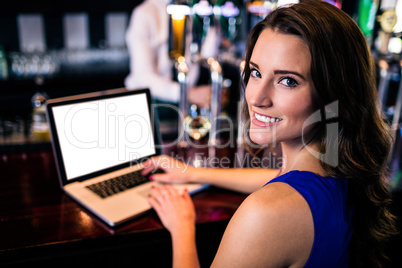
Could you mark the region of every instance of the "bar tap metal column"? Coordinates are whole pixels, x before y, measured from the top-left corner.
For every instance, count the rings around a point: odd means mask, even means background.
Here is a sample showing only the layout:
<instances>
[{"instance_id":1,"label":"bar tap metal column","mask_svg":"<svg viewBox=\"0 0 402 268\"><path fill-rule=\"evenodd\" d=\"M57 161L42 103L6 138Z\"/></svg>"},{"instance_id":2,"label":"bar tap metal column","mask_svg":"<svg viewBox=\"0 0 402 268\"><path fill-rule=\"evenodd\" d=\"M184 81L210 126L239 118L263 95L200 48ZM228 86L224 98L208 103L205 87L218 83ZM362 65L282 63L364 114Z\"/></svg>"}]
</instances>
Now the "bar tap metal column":
<instances>
[{"instance_id":1,"label":"bar tap metal column","mask_svg":"<svg viewBox=\"0 0 402 268\"><path fill-rule=\"evenodd\" d=\"M386 103L388 92L390 78L391 74L389 70L389 65L387 61L383 59L382 58L379 62L380 76L378 88L379 107L380 111L386 108Z\"/></svg>"},{"instance_id":2,"label":"bar tap metal column","mask_svg":"<svg viewBox=\"0 0 402 268\"><path fill-rule=\"evenodd\" d=\"M216 148L215 146L219 144L219 138L220 118L222 95L222 85L223 79L221 66L217 60L213 59L209 59L209 62L211 74L211 83L212 81L211 90L211 113L210 117L211 125L209 140L209 157L213 159L216 155Z\"/></svg>"},{"instance_id":3,"label":"bar tap metal column","mask_svg":"<svg viewBox=\"0 0 402 268\"><path fill-rule=\"evenodd\" d=\"M184 57L179 57L177 60L177 66L178 76L177 74L178 81L180 85L180 93L179 108L180 112L178 128L178 133L179 141L178 146L182 148L184 148L188 146L188 144L186 140L185 141L184 128L184 118L186 118L188 111L187 91L188 89L188 79L187 74L188 68Z\"/></svg>"},{"instance_id":4,"label":"bar tap metal column","mask_svg":"<svg viewBox=\"0 0 402 268\"><path fill-rule=\"evenodd\" d=\"M188 91L188 79L187 75L188 69L184 55L185 55L186 35L186 16L190 14L190 6L178 3L176 4L171 4L167 6L167 12L170 16L169 27L169 57L173 60L175 69L177 74L177 79L180 85L179 111L180 110L178 121L178 148L185 148L189 146L185 139L184 126L184 119L188 112L187 89Z\"/></svg>"},{"instance_id":5,"label":"bar tap metal column","mask_svg":"<svg viewBox=\"0 0 402 268\"><path fill-rule=\"evenodd\" d=\"M204 67L209 69L207 58L212 57L218 52L214 31L211 31L211 25L213 25L213 8L211 4L208 0L191 0L191 12L192 32L190 50L192 67L199 68L200 73ZM206 136L210 132L211 124L210 103L205 105L198 105L193 103L189 103L189 113L185 118L185 128L186 134L196 142ZM208 81L203 80L200 84L204 84Z\"/></svg>"},{"instance_id":6,"label":"bar tap metal column","mask_svg":"<svg viewBox=\"0 0 402 268\"><path fill-rule=\"evenodd\" d=\"M399 129L399 124L401 116L402 104L402 83L400 82L398 90L397 98L396 100L394 113L392 123L392 130L396 131L397 130ZM401 74L402 76L402 73Z\"/></svg>"},{"instance_id":7,"label":"bar tap metal column","mask_svg":"<svg viewBox=\"0 0 402 268\"><path fill-rule=\"evenodd\" d=\"M236 155L234 164L236 168L237 167L241 168L244 158L244 148L245 150L244 141L244 123L242 120L242 111L243 103L245 102L244 95L244 91L240 89L240 93L237 110L237 128L236 151L237 155ZM243 74L244 72L245 64L245 60L240 63L239 69L240 67L240 73Z\"/></svg>"}]
</instances>

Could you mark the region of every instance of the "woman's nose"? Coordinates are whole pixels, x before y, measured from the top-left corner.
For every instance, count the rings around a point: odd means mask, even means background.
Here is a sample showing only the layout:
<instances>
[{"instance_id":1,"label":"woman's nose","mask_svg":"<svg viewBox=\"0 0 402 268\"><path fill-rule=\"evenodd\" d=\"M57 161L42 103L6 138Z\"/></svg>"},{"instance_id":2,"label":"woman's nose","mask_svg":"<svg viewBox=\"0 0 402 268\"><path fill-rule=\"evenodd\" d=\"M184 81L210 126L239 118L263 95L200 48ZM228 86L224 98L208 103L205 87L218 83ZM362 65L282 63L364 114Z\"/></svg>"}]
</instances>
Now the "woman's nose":
<instances>
[{"instance_id":1,"label":"woman's nose","mask_svg":"<svg viewBox=\"0 0 402 268\"><path fill-rule=\"evenodd\" d=\"M256 107L268 107L272 106L272 99L271 95L272 91L269 87L270 86L259 85L255 85L246 88L246 97L248 94L248 103Z\"/></svg>"}]
</instances>

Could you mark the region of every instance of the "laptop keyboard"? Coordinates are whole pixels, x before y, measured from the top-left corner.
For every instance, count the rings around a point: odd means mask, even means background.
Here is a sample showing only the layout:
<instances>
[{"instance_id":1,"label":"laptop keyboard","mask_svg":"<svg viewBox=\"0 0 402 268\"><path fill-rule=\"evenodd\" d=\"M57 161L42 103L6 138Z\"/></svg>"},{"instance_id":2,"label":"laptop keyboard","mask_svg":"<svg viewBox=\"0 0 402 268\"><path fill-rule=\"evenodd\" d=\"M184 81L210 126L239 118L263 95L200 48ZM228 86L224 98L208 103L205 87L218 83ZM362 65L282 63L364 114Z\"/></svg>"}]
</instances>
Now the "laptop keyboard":
<instances>
[{"instance_id":1,"label":"laptop keyboard","mask_svg":"<svg viewBox=\"0 0 402 268\"><path fill-rule=\"evenodd\" d=\"M102 198L105 198L118 193L142 184L149 181L149 176L143 176L141 173L141 169L137 171L120 176L86 186L86 188L91 190Z\"/></svg>"}]
</instances>

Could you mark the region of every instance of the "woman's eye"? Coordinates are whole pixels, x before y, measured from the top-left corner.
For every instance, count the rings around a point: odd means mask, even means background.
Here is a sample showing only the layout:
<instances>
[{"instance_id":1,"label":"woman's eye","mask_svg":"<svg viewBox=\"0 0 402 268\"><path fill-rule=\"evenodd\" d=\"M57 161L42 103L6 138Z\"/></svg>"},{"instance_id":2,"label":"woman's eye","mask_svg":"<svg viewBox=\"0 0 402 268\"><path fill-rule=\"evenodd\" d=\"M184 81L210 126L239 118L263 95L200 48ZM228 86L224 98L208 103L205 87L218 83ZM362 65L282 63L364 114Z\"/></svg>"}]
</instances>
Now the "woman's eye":
<instances>
[{"instance_id":1,"label":"woman's eye","mask_svg":"<svg viewBox=\"0 0 402 268\"><path fill-rule=\"evenodd\" d=\"M286 78L282 78L279 82L279 83L284 85L288 87L295 87L299 84L298 83L295 79L288 77L284 77Z\"/></svg>"},{"instance_id":2,"label":"woman's eye","mask_svg":"<svg viewBox=\"0 0 402 268\"><path fill-rule=\"evenodd\" d=\"M251 69L251 76L254 77L261 78L261 75L259 71L255 69Z\"/></svg>"}]
</instances>

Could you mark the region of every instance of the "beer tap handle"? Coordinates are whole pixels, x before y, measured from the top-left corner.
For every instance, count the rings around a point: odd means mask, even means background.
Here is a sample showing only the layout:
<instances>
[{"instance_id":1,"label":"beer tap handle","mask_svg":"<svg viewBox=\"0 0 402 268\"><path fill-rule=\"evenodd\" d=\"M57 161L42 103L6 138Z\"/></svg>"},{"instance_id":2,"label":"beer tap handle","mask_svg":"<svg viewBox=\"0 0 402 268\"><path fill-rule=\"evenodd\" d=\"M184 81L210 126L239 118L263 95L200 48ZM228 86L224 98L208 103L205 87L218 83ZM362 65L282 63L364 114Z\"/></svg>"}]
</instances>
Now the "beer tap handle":
<instances>
[{"instance_id":1,"label":"beer tap handle","mask_svg":"<svg viewBox=\"0 0 402 268\"><path fill-rule=\"evenodd\" d=\"M211 125L209 141L209 157L211 158L215 157L216 153L216 145L218 145L219 136L220 120L221 106L222 96L222 85L223 79L222 74L222 70L221 66L217 60L211 58L209 61L211 76L211 83L212 81L211 90L211 108L210 106L211 112Z\"/></svg>"},{"instance_id":2,"label":"beer tap handle","mask_svg":"<svg viewBox=\"0 0 402 268\"><path fill-rule=\"evenodd\" d=\"M184 120L188 113L188 102L187 98L188 84L188 78L187 76L188 68L184 57L179 57L175 66L177 66L177 78L180 85L180 94L179 107L180 111L178 129L178 136L179 141L178 146L182 148L186 148L188 145L187 141L185 140L184 127Z\"/></svg>"},{"instance_id":3,"label":"beer tap handle","mask_svg":"<svg viewBox=\"0 0 402 268\"><path fill-rule=\"evenodd\" d=\"M380 111L386 108L386 103L388 92L389 85L391 74L389 70L389 65L387 61L383 59L381 59L380 61L379 59L380 78L379 82L378 89L379 107Z\"/></svg>"}]
</instances>

